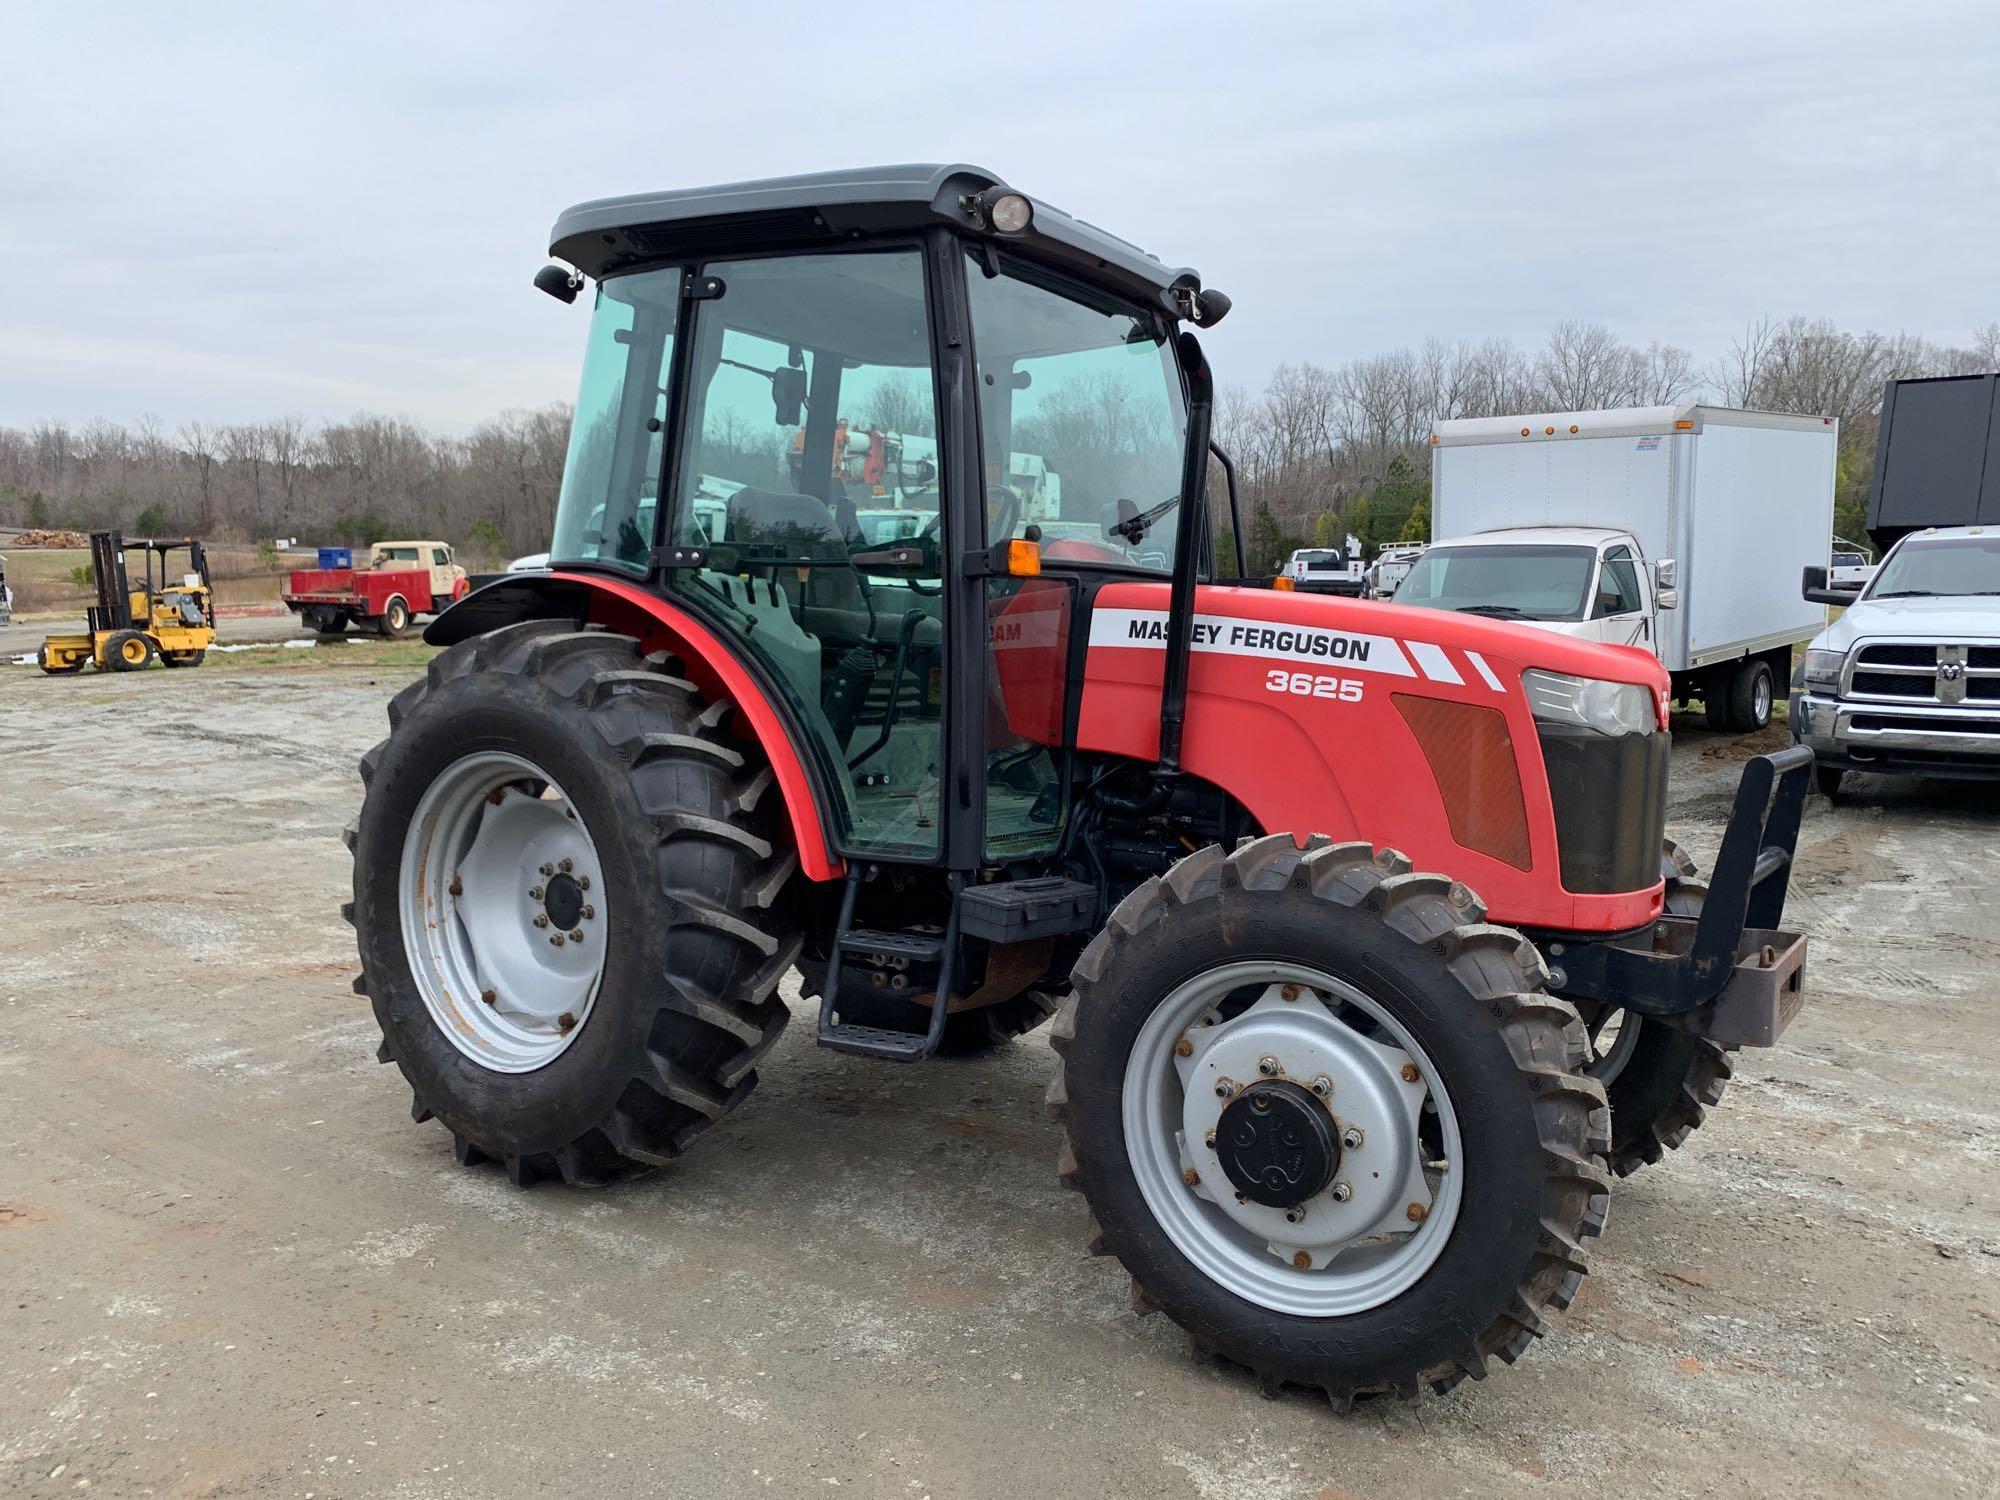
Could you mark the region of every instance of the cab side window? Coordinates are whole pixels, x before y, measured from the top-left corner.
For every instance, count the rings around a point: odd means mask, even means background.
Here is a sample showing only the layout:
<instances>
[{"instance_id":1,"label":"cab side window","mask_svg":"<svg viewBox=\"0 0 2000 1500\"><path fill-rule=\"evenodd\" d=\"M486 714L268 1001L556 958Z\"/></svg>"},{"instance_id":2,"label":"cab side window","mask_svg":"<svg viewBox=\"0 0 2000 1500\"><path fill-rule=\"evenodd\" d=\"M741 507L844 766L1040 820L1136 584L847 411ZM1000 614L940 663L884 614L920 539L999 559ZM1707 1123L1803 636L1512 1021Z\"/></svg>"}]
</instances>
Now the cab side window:
<instances>
[{"instance_id":1,"label":"cab side window","mask_svg":"<svg viewBox=\"0 0 2000 1500\"><path fill-rule=\"evenodd\" d=\"M1607 551L1599 580L1595 613L1597 617L1610 617L1640 612L1644 606L1637 575L1636 564L1630 549L1621 545Z\"/></svg>"}]
</instances>

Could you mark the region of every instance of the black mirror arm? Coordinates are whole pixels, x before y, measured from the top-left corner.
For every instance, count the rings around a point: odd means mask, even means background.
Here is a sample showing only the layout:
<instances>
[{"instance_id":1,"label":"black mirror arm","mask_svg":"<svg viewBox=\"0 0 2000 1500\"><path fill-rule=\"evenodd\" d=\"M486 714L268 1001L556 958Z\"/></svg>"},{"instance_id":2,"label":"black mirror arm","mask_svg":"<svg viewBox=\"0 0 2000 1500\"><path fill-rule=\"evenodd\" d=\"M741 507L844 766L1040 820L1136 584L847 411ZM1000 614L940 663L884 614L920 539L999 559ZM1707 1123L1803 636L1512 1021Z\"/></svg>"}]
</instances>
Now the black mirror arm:
<instances>
[{"instance_id":1,"label":"black mirror arm","mask_svg":"<svg viewBox=\"0 0 2000 1500\"><path fill-rule=\"evenodd\" d=\"M1167 627L1157 777L1172 777L1179 773L1191 654L1195 593L1201 557L1200 553L1212 419L1213 379L1196 337L1185 330L1177 336L1175 350L1188 393L1186 442L1181 486L1182 516L1177 528Z\"/></svg>"}]
</instances>

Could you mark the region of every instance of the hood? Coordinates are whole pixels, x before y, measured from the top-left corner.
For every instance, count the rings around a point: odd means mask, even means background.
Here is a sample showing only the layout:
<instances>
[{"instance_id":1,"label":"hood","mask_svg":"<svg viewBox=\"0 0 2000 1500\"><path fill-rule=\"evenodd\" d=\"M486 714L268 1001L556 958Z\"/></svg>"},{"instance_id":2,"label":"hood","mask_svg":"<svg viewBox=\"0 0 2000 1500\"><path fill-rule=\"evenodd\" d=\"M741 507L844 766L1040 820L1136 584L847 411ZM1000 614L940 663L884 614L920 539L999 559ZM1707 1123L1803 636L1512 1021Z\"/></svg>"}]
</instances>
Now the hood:
<instances>
[{"instance_id":1,"label":"hood","mask_svg":"<svg viewBox=\"0 0 2000 1500\"><path fill-rule=\"evenodd\" d=\"M1906 639L1964 641L2000 641L2000 597L1942 596L1901 599L1867 600L1849 607L1814 643L1818 648L1845 650L1861 639Z\"/></svg>"}]
</instances>

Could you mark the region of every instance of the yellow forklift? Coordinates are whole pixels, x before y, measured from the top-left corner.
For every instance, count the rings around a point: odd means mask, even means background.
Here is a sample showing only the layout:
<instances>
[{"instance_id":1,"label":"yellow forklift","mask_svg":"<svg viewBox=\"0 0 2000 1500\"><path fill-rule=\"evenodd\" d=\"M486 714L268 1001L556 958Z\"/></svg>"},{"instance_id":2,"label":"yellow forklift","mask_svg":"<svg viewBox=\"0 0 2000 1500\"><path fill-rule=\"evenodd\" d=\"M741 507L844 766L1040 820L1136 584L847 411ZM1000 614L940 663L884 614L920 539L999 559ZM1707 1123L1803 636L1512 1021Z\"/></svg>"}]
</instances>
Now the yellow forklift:
<instances>
[{"instance_id":1,"label":"yellow forklift","mask_svg":"<svg viewBox=\"0 0 2000 1500\"><path fill-rule=\"evenodd\" d=\"M156 657L167 667L199 666L216 635L213 588L203 542L190 538L124 540L117 531L92 532L90 542L97 603L88 610L86 633L47 636L39 652L40 669L51 675L74 674L92 662L99 670L134 671L149 667ZM126 551L142 552L145 560L144 584L135 589L128 578ZM188 552L188 571L176 578L167 565L169 554L182 550Z\"/></svg>"}]
</instances>

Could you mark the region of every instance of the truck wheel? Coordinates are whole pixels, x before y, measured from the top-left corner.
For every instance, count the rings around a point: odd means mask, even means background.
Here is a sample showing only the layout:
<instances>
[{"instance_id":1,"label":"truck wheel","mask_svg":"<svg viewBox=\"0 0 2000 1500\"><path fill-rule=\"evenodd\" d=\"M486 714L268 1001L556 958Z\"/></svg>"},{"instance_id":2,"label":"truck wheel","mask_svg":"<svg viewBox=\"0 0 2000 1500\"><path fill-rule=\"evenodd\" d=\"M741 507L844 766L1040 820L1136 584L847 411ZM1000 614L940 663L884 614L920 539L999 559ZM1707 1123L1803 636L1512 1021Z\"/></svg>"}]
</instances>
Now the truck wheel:
<instances>
[{"instance_id":1,"label":"truck wheel","mask_svg":"<svg viewBox=\"0 0 2000 1500\"><path fill-rule=\"evenodd\" d=\"M1766 728L1771 721L1774 698L1773 676L1769 662L1761 658L1751 658L1715 669L1704 692L1709 727L1728 732L1749 732Z\"/></svg>"},{"instance_id":2,"label":"truck wheel","mask_svg":"<svg viewBox=\"0 0 2000 1500\"><path fill-rule=\"evenodd\" d=\"M161 653L161 659L164 665L169 668L195 667L201 665L205 659L205 648L183 651L169 651Z\"/></svg>"},{"instance_id":3,"label":"truck wheel","mask_svg":"<svg viewBox=\"0 0 2000 1500\"><path fill-rule=\"evenodd\" d=\"M388 639L402 638L410 622L410 612L407 604L401 596L392 596L387 602L383 612L376 620L376 628L381 636Z\"/></svg>"},{"instance_id":4,"label":"truck wheel","mask_svg":"<svg viewBox=\"0 0 2000 1500\"><path fill-rule=\"evenodd\" d=\"M313 632L323 637L336 637L344 634L348 627L349 618L345 613L322 610L308 611L304 618L307 625Z\"/></svg>"},{"instance_id":5,"label":"truck wheel","mask_svg":"<svg viewBox=\"0 0 2000 1500\"><path fill-rule=\"evenodd\" d=\"M628 1163L665 1163L749 1095L758 1063L789 1018L775 991L800 944L774 912L797 865L782 810L755 745L724 732L734 708L647 661L633 639L540 620L503 629L446 650L390 704L391 735L361 760L366 799L348 839L356 858L351 906L363 968L355 988L369 997L383 1034L379 1060L395 1062L414 1091L413 1117L443 1122L462 1164L497 1159L518 1184L551 1174L570 1182L601 1180Z\"/></svg>"},{"instance_id":6,"label":"truck wheel","mask_svg":"<svg viewBox=\"0 0 2000 1500\"><path fill-rule=\"evenodd\" d=\"M104 659L112 671L127 672L143 670L151 665L156 654L154 645L149 637L138 631L126 630L113 633L104 646Z\"/></svg>"},{"instance_id":7,"label":"truck wheel","mask_svg":"<svg viewBox=\"0 0 2000 1500\"><path fill-rule=\"evenodd\" d=\"M1060 1061L1048 1102L1065 1129L1058 1174L1090 1203L1092 1252L1115 1255L1133 1276L1135 1306L1162 1309L1192 1333L1197 1353L1251 1367L1272 1395L1287 1383L1322 1390L1343 1409L1359 1394L1447 1389L1497 1358L1510 1364L1570 1301L1586 1268L1582 1241L1600 1233L1609 1202L1604 1091L1581 1073L1589 1042L1574 1007L1542 992L1545 970L1535 948L1516 932L1483 923L1483 907L1461 884L1417 873L1395 852L1321 841L1306 851L1279 835L1194 853L1126 897L1079 960L1051 1037Z\"/></svg>"},{"instance_id":8,"label":"truck wheel","mask_svg":"<svg viewBox=\"0 0 2000 1500\"><path fill-rule=\"evenodd\" d=\"M948 1015L939 1046L939 1056L972 1056L989 1051L1041 1026L1056 1013L1061 998L1038 986L1007 1000ZM851 970L843 975L842 994L837 1009L844 1022L919 1035L929 1028L929 1008L858 982ZM799 961L804 998L816 1002L824 991L825 961L806 958Z\"/></svg>"},{"instance_id":9,"label":"truck wheel","mask_svg":"<svg viewBox=\"0 0 2000 1500\"><path fill-rule=\"evenodd\" d=\"M1718 1105L1734 1069L1727 1051L1714 1042L1620 1010L1604 1010L1591 1027L1593 1059L1586 1071L1604 1086L1611 1110L1612 1145L1608 1161L1621 1178L1661 1160L1666 1150L1677 1149L1704 1122L1706 1110ZM1674 916L1699 916L1707 890L1691 860L1670 840L1664 853L1678 873L1669 876L1664 909Z\"/></svg>"}]
</instances>

